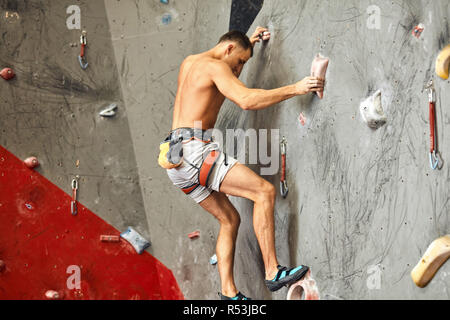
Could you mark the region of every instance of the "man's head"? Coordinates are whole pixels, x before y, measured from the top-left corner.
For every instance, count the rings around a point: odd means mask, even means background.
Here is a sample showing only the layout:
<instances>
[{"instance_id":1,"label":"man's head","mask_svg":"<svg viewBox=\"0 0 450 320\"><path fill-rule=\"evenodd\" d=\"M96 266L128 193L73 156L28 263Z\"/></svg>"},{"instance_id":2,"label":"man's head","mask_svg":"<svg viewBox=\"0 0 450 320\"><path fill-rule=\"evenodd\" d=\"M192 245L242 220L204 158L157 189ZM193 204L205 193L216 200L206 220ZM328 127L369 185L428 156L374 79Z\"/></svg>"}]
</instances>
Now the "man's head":
<instances>
[{"instance_id":1,"label":"man's head","mask_svg":"<svg viewBox=\"0 0 450 320\"><path fill-rule=\"evenodd\" d=\"M246 34L240 31L234 30L223 35L220 39L218 43L219 45L223 45L224 52L222 60L226 62L229 65L236 77L239 77L244 65L253 55L253 46Z\"/></svg>"}]
</instances>

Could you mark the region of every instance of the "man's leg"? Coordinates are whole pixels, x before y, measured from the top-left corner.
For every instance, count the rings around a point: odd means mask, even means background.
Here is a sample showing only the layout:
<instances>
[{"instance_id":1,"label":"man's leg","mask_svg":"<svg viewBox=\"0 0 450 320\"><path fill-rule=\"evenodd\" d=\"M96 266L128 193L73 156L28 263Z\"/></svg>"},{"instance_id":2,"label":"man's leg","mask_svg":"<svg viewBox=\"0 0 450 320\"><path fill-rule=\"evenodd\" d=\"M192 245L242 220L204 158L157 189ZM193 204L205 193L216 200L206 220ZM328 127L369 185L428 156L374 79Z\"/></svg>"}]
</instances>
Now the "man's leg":
<instances>
[{"instance_id":1,"label":"man's leg","mask_svg":"<svg viewBox=\"0 0 450 320\"><path fill-rule=\"evenodd\" d=\"M276 194L275 187L266 180L259 176L247 167L238 162L226 175L220 187L220 192L234 196L246 198L254 202L253 221L255 233L261 250L265 267L265 274L266 280L271 280L277 275L278 269L277 270L278 263L276 255L275 244L274 213L274 206Z\"/></svg>"},{"instance_id":2,"label":"man's leg","mask_svg":"<svg viewBox=\"0 0 450 320\"><path fill-rule=\"evenodd\" d=\"M240 215L224 193L212 192L210 196L201 202L200 206L217 218L220 224L220 229L216 246L216 253L218 260L218 266L222 289L222 294L228 297L235 297L238 292L235 285L233 272L235 248L236 241L238 230L240 223Z\"/></svg>"}]
</instances>

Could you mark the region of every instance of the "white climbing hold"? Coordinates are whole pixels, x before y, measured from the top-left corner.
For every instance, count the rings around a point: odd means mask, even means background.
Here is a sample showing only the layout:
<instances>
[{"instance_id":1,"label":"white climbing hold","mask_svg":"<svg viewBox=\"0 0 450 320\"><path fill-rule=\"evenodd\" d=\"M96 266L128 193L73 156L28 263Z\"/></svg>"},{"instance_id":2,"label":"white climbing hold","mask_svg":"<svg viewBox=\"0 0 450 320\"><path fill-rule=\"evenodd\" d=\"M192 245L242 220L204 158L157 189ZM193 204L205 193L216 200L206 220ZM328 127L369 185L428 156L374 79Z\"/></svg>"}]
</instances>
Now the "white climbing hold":
<instances>
[{"instance_id":1,"label":"white climbing hold","mask_svg":"<svg viewBox=\"0 0 450 320\"><path fill-rule=\"evenodd\" d=\"M118 107L116 103L113 103L99 113L100 116L105 117L112 117L116 115L116 110Z\"/></svg>"},{"instance_id":2,"label":"white climbing hold","mask_svg":"<svg viewBox=\"0 0 450 320\"><path fill-rule=\"evenodd\" d=\"M371 96L361 103L360 108L361 115L363 120L369 127L373 129L377 129L381 127L386 124L387 118L382 107L381 90L378 90Z\"/></svg>"}]
</instances>

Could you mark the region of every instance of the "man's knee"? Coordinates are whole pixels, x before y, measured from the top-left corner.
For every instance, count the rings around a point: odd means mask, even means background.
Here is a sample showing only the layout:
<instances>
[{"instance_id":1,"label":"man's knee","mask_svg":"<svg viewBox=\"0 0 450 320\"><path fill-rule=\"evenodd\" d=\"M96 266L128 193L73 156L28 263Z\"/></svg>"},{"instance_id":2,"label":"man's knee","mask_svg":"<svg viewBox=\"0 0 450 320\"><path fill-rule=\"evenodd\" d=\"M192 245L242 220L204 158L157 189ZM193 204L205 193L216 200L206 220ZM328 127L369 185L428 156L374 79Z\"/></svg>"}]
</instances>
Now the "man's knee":
<instances>
[{"instance_id":1,"label":"man's knee","mask_svg":"<svg viewBox=\"0 0 450 320\"><path fill-rule=\"evenodd\" d=\"M219 219L219 220L222 226L231 227L229 228L237 229L239 228L241 221L240 216L235 210L225 213L221 219Z\"/></svg>"},{"instance_id":2,"label":"man's knee","mask_svg":"<svg viewBox=\"0 0 450 320\"><path fill-rule=\"evenodd\" d=\"M261 179L258 189L255 201L274 201L276 196L276 191L275 186L271 183L264 179Z\"/></svg>"}]
</instances>

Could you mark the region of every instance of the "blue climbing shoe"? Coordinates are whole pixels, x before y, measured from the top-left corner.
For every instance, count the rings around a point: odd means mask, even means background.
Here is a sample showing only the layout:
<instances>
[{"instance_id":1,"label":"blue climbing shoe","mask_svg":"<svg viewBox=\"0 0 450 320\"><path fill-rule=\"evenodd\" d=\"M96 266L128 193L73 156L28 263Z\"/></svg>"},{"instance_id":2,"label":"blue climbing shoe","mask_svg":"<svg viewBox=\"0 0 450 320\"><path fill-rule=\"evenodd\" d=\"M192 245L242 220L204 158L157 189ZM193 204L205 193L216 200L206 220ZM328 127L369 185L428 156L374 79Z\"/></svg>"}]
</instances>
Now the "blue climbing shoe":
<instances>
[{"instance_id":1,"label":"blue climbing shoe","mask_svg":"<svg viewBox=\"0 0 450 320\"><path fill-rule=\"evenodd\" d=\"M225 296L220 293L219 292L221 299L222 300L232 300L236 301L241 300L252 300L252 299L245 296L240 292L238 292L238 294L234 297L233 298Z\"/></svg>"},{"instance_id":2,"label":"blue climbing shoe","mask_svg":"<svg viewBox=\"0 0 450 320\"><path fill-rule=\"evenodd\" d=\"M296 268L291 269L287 269L287 267L278 266L278 272L275 278L271 280L265 280L265 283L269 290L272 292L276 291L280 289L284 286L288 286L302 279L306 274L309 270L309 267L305 266L300 266Z\"/></svg>"}]
</instances>

